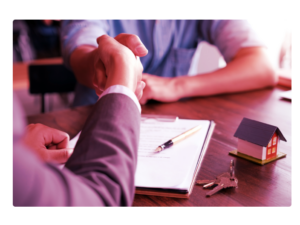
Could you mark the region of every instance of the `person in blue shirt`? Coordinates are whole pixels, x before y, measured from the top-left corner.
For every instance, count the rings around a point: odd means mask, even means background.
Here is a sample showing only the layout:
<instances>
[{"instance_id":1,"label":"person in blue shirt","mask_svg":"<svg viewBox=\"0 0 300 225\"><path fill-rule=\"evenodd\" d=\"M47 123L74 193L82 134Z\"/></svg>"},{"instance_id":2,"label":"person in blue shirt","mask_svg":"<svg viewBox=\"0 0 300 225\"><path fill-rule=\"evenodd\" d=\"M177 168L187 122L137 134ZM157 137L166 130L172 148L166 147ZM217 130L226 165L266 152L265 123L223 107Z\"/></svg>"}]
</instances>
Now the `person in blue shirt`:
<instances>
[{"instance_id":1,"label":"person in blue shirt","mask_svg":"<svg viewBox=\"0 0 300 225\"><path fill-rule=\"evenodd\" d=\"M70 21L64 20L61 24L61 45L65 65L73 71L79 83L76 88L74 106L92 104L99 98L93 88L97 85L98 72L101 67L97 59L97 38L104 34L115 37L122 33L133 34L137 36L148 50L148 55L142 45L140 54L135 56L144 56L141 61L144 68L143 75L143 80L146 84L140 103L144 104L151 99L163 102L172 102L186 97L207 96L225 93L232 93L257 89L275 85L278 81L274 70L267 56L265 46L259 39L246 21L236 20L108 20ZM198 43L205 41L217 47L223 56L227 64L225 67L212 72L191 76L186 76L190 67L191 61ZM137 40L128 38L126 44ZM137 46L136 52L140 51Z\"/></svg>"}]
</instances>

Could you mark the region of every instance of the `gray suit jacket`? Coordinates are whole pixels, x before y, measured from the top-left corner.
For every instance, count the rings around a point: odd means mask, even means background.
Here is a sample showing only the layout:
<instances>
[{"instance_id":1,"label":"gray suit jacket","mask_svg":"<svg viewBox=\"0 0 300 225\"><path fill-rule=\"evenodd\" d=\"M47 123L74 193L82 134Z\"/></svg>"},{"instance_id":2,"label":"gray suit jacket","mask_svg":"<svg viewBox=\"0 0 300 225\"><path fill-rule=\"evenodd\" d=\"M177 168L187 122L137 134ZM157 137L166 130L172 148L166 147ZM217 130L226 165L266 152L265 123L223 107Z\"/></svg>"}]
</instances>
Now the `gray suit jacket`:
<instances>
[{"instance_id":1,"label":"gray suit jacket","mask_svg":"<svg viewBox=\"0 0 300 225\"><path fill-rule=\"evenodd\" d=\"M83 129L79 139L75 147L73 154L67 162L63 170L58 169L56 165L42 162L22 144L20 140L21 136L20 127L18 127L22 122L18 121L20 116L17 115L18 107L14 101L13 174L13 202L14 206L120 206L128 206L132 205L135 190L134 183L134 177L136 166L140 124L140 114L134 102L126 95L113 93L103 96L96 104Z\"/></svg>"}]
</instances>

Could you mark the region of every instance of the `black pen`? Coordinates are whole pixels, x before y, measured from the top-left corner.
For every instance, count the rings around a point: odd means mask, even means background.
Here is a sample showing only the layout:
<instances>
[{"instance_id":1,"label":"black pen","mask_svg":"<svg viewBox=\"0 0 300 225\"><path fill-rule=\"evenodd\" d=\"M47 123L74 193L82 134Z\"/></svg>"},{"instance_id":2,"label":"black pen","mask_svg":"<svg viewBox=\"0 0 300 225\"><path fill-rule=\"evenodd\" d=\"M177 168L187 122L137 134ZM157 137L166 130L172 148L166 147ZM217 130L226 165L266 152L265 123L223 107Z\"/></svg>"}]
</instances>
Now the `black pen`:
<instances>
[{"instance_id":1,"label":"black pen","mask_svg":"<svg viewBox=\"0 0 300 225\"><path fill-rule=\"evenodd\" d=\"M159 152L163 150L172 146L182 140L193 134L199 130L201 129L201 125L199 125L195 127L177 136L173 138L161 145L156 148L155 152Z\"/></svg>"}]
</instances>

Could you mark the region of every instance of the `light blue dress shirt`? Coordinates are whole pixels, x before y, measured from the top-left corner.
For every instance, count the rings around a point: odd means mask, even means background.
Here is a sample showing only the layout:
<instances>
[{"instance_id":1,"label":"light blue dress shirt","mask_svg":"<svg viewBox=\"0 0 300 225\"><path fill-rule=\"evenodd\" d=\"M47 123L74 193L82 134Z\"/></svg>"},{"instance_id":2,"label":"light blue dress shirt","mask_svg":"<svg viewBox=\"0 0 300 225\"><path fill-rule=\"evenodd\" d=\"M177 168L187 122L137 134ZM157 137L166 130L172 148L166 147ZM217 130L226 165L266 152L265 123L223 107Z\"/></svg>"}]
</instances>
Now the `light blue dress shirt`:
<instances>
[{"instance_id":1,"label":"light blue dress shirt","mask_svg":"<svg viewBox=\"0 0 300 225\"><path fill-rule=\"evenodd\" d=\"M227 63L230 62L240 48L256 46L264 46L250 26L247 21L239 20L101 20L84 21L76 20L74 21L62 21L61 32L61 38L62 52L65 65L70 69L69 59L72 52L80 45L91 45L97 47L96 38L104 34L114 37L121 33L125 33L134 34L138 36L149 51L147 56L140 58L144 68L144 72L164 77L175 77L187 75L191 62L193 56L199 42L205 41L216 46L219 50ZM94 91L79 84L76 89L75 100L74 105L83 105L95 103L98 99Z\"/></svg>"}]
</instances>

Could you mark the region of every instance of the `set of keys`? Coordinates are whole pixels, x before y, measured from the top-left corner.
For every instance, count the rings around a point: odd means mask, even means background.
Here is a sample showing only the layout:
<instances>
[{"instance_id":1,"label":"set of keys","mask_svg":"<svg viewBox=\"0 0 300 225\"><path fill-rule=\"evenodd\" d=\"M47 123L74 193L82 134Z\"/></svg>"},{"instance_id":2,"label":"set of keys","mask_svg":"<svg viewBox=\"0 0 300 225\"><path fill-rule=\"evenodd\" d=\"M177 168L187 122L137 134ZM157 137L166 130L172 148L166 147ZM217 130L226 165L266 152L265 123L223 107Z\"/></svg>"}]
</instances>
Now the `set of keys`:
<instances>
[{"instance_id":1,"label":"set of keys","mask_svg":"<svg viewBox=\"0 0 300 225\"><path fill-rule=\"evenodd\" d=\"M203 185L203 188L215 187L212 190L206 193L206 196L210 196L214 194L223 189L232 187L237 188L238 180L235 176L234 167L234 162L235 161L231 160L230 165L230 172L226 172L218 176L217 177L215 180L200 180L196 181L196 184L201 185Z\"/></svg>"}]
</instances>

